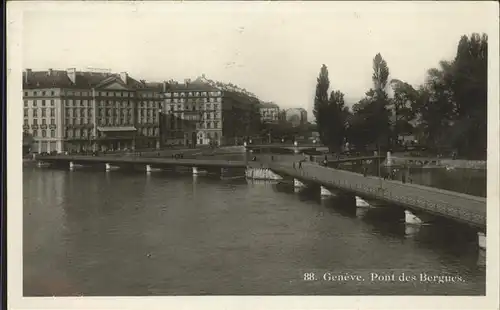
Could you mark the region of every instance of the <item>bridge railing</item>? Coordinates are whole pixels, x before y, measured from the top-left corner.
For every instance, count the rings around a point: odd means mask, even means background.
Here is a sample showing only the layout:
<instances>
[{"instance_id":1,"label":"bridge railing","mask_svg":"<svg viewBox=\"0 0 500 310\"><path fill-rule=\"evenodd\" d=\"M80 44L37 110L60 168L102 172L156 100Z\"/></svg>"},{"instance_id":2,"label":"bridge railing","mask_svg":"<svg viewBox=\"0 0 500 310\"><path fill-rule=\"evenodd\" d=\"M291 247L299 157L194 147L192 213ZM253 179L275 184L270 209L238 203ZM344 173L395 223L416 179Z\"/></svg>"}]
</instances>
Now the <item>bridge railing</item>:
<instances>
[{"instance_id":1,"label":"bridge railing","mask_svg":"<svg viewBox=\"0 0 500 310\"><path fill-rule=\"evenodd\" d=\"M278 163L270 163L269 167L277 172L282 172L289 175L318 182L326 186L336 187L373 198L424 210L478 226L484 227L486 223L486 210L479 209L472 211L465 208L454 205L448 201L459 202L457 197L445 197L449 194L432 192L429 194L434 196L434 199L429 199L423 198L426 193L423 189L414 187L409 184L399 184L394 181L387 181L374 177L366 177L345 171L331 169L308 163L304 163L301 169L290 167L289 165ZM479 202L471 200L471 204ZM445 202L443 199L450 200Z\"/></svg>"}]
</instances>

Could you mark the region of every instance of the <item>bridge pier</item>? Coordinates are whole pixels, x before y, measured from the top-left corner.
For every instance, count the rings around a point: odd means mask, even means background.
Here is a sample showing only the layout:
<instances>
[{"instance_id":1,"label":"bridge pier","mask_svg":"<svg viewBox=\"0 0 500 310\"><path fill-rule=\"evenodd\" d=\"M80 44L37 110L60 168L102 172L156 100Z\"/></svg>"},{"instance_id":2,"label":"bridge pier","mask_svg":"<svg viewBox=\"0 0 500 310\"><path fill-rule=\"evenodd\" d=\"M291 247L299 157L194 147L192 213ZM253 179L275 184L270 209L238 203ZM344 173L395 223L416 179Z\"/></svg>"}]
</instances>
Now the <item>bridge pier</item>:
<instances>
[{"instance_id":1,"label":"bridge pier","mask_svg":"<svg viewBox=\"0 0 500 310\"><path fill-rule=\"evenodd\" d=\"M146 166L146 172L149 173L157 171L161 171L161 169L160 168L156 168L152 167L153 166L149 164L147 165Z\"/></svg>"},{"instance_id":2,"label":"bridge pier","mask_svg":"<svg viewBox=\"0 0 500 310\"><path fill-rule=\"evenodd\" d=\"M119 167L113 166L111 164L107 163L105 164L106 170L107 171L117 170Z\"/></svg>"},{"instance_id":3,"label":"bridge pier","mask_svg":"<svg viewBox=\"0 0 500 310\"><path fill-rule=\"evenodd\" d=\"M306 187L304 183L299 180L295 178L294 179L294 191L297 192L301 191L302 189Z\"/></svg>"},{"instance_id":4,"label":"bridge pier","mask_svg":"<svg viewBox=\"0 0 500 310\"><path fill-rule=\"evenodd\" d=\"M417 215L412 212L408 210L404 210L405 216L405 222L406 224L415 225L419 225L427 223L432 221L433 217L430 215L421 213Z\"/></svg>"},{"instance_id":5,"label":"bridge pier","mask_svg":"<svg viewBox=\"0 0 500 310\"><path fill-rule=\"evenodd\" d=\"M192 167L192 172L193 176L204 175L208 174L206 173L208 172L200 169L197 168L199 167Z\"/></svg>"},{"instance_id":6,"label":"bridge pier","mask_svg":"<svg viewBox=\"0 0 500 310\"><path fill-rule=\"evenodd\" d=\"M336 196L336 194L335 194L331 191L325 187L323 186L321 186L320 189L320 194L322 198L328 198L326 197Z\"/></svg>"},{"instance_id":7,"label":"bridge pier","mask_svg":"<svg viewBox=\"0 0 500 310\"><path fill-rule=\"evenodd\" d=\"M477 233L478 237L478 244L480 249L482 250L486 250L486 234L482 232L479 232Z\"/></svg>"},{"instance_id":8,"label":"bridge pier","mask_svg":"<svg viewBox=\"0 0 500 310\"><path fill-rule=\"evenodd\" d=\"M372 207L369 203L360 197L359 196L355 196L356 207L359 208L368 208Z\"/></svg>"}]
</instances>

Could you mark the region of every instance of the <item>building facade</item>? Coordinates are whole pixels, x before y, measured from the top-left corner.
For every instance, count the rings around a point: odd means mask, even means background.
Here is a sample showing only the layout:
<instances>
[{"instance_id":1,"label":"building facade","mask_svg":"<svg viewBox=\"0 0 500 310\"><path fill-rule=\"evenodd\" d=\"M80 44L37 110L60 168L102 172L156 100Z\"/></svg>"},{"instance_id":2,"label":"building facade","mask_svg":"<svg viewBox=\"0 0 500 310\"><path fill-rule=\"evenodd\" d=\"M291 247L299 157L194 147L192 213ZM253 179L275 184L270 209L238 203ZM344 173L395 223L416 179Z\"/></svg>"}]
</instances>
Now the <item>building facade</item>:
<instances>
[{"instance_id":1,"label":"building facade","mask_svg":"<svg viewBox=\"0 0 500 310\"><path fill-rule=\"evenodd\" d=\"M202 83L191 82L187 79L183 85L177 82L164 82L164 102L165 132L163 136L163 142L167 145L183 145L193 147L197 145L220 145L222 138L222 92L218 89Z\"/></svg>"},{"instance_id":2,"label":"building facade","mask_svg":"<svg viewBox=\"0 0 500 310\"><path fill-rule=\"evenodd\" d=\"M76 71L76 69L39 71L35 72L27 68L23 75L24 120L23 133L33 135L32 151L36 152L97 151L132 149L146 147L155 148L160 147L159 130L162 97L161 86L138 81L130 77L127 73L113 74L108 72Z\"/></svg>"},{"instance_id":3,"label":"building facade","mask_svg":"<svg viewBox=\"0 0 500 310\"><path fill-rule=\"evenodd\" d=\"M287 109L285 113L286 117L286 121L290 122L295 127L307 124L307 112L305 109L301 108L290 108L292 109Z\"/></svg>"},{"instance_id":4,"label":"building facade","mask_svg":"<svg viewBox=\"0 0 500 310\"><path fill-rule=\"evenodd\" d=\"M270 102L268 103L262 103L260 109L261 121L265 123L275 123L279 121L280 111L279 106L274 103Z\"/></svg>"},{"instance_id":5,"label":"building facade","mask_svg":"<svg viewBox=\"0 0 500 310\"><path fill-rule=\"evenodd\" d=\"M257 101L251 101L247 95L231 90L227 90L211 85L205 81L203 77L193 81L187 80L182 84L172 81L164 83L164 117L165 123L163 137L163 144L168 145L183 145L193 147L197 145L222 145L233 144L244 141L245 137L252 133L253 128L257 128L255 121L259 121Z\"/></svg>"}]
</instances>

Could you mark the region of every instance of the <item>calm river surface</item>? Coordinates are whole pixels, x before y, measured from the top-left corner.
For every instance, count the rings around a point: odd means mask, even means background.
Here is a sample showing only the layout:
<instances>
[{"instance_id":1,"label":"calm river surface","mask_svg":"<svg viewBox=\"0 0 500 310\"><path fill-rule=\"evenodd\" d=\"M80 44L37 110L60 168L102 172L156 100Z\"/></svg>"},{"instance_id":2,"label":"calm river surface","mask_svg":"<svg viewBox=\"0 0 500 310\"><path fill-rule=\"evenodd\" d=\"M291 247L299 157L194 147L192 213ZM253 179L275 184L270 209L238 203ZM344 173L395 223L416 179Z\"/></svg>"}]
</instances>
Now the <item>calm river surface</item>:
<instances>
[{"instance_id":1,"label":"calm river surface","mask_svg":"<svg viewBox=\"0 0 500 310\"><path fill-rule=\"evenodd\" d=\"M25 296L194 295L267 295L274 294L365 295L422 294L451 295L485 295L484 253L478 252L475 232L454 223L424 226L419 229L411 229L403 223L403 211L398 208L384 208L357 214L353 202L337 198L319 199L319 193L308 191L295 194L289 182L275 184L237 180L222 180L218 177L174 173L110 172L81 170L73 171L46 169L25 165L23 174L24 180L23 270ZM421 174L422 180L441 178L430 170ZM314 273L317 281L304 281L304 273ZM347 276L337 281L324 281L324 276ZM440 283L437 277L430 283L431 276L450 276ZM401 274L405 274L406 282L398 279Z\"/></svg>"}]
</instances>

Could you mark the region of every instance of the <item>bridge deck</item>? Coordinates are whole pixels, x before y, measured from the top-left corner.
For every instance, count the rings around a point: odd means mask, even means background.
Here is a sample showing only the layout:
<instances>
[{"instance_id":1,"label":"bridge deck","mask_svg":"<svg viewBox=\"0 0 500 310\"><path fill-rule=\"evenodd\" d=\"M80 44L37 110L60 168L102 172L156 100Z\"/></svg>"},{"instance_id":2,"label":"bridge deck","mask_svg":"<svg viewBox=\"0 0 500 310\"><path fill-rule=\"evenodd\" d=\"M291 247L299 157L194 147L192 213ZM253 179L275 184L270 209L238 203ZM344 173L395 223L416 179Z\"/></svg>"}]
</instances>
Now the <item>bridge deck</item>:
<instances>
[{"instance_id":1,"label":"bridge deck","mask_svg":"<svg viewBox=\"0 0 500 310\"><path fill-rule=\"evenodd\" d=\"M414 184L404 184L398 181L384 180L377 177L363 176L359 174L351 172L323 167L312 163L304 163L301 169L294 169L291 164L283 163L269 163L268 166L276 172L289 175L304 180L322 184L327 187L334 187L350 191L362 196L368 197L407 206L412 209L422 210L445 217L450 218L481 228L485 228L486 224L486 198L473 196Z\"/></svg>"},{"instance_id":2,"label":"bridge deck","mask_svg":"<svg viewBox=\"0 0 500 310\"><path fill-rule=\"evenodd\" d=\"M121 156L84 156L62 155L57 155L55 156L44 156L36 158L38 161L47 162L70 162L72 161L76 163L94 163L125 164L133 164L156 165L184 166L205 167L223 167L246 168L246 161L233 161L210 159L180 159L164 158Z\"/></svg>"}]
</instances>

